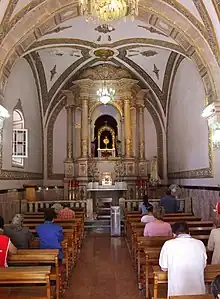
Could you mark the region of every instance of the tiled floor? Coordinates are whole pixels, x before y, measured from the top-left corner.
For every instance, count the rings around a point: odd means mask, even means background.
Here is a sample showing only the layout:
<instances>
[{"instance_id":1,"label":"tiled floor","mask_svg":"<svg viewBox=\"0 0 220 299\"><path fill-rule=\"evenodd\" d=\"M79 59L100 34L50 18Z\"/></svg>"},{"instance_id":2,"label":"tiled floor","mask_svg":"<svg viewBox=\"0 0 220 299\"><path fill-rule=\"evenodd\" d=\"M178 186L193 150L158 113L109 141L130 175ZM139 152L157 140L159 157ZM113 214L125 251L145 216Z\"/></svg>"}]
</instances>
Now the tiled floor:
<instances>
[{"instance_id":1,"label":"tiled floor","mask_svg":"<svg viewBox=\"0 0 220 299\"><path fill-rule=\"evenodd\" d=\"M85 238L80 258L74 270L69 289L66 291L65 299L143 299L143 297L138 290L135 276L128 250L124 238L110 238L110 236L106 234L90 234Z\"/></svg>"}]
</instances>

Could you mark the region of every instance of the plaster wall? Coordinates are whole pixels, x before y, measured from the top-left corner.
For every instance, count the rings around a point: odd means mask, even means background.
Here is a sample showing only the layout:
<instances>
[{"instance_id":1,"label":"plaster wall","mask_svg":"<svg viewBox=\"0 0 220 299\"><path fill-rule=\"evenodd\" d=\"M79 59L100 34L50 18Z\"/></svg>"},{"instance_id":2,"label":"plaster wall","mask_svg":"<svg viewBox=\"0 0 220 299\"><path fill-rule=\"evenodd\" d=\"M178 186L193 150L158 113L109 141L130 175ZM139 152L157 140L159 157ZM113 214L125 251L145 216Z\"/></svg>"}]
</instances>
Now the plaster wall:
<instances>
[{"instance_id":1,"label":"plaster wall","mask_svg":"<svg viewBox=\"0 0 220 299\"><path fill-rule=\"evenodd\" d=\"M20 99L24 117L25 127L28 131L28 158L24 159L24 168L19 168L12 166L12 135L13 121L12 116L5 120L3 131L3 156L2 167L4 170L37 173L42 173L42 131L40 109L37 90L34 78L30 66L24 58L20 58L15 64L12 69L6 88L3 102L2 103L11 116L13 114L13 110ZM20 188L28 181L21 180L17 181L13 180L7 181L1 181L0 187L1 189L10 188Z\"/></svg>"},{"instance_id":2,"label":"plaster wall","mask_svg":"<svg viewBox=\"0 0 220 299\"><path fill-rule=\"evenodd\" d=\"M146 108L144 110L144 125L145 143L145 158L148 160L152 160L154 156L157 156L157 135L155 125L153 120L150 114Z\"/></svg>"},{"instance_id":3,"label":"plaster wall","mask_svg":"<svg viewBox=\"0 0 220 299\"><path fill-rule=\"evenodd\" d=\"M64 161L66 157L66 153L67 133L67 118L65 106L58 115L54 125L53 134L53 173L59 173L63 174L64 172Z\"/></svg>"},{"instance_id":4,"label":"plaster wall","mask_svg":"<svg viewBox=\"0 0 220 299\"><path fill-rule=\"evenodd\" d=\"M194 64L189 59L184 59L179 67L175 78L171 95L171 99L168 122L168 173L188 171L210 167L209 166L208 135L208 126L206 120L200 116L205 105L205 90L200 76ZM210 179L199 179L175 180L175 182L186 185L209 185L214 180Z\"/></svg>"}]
</instances>

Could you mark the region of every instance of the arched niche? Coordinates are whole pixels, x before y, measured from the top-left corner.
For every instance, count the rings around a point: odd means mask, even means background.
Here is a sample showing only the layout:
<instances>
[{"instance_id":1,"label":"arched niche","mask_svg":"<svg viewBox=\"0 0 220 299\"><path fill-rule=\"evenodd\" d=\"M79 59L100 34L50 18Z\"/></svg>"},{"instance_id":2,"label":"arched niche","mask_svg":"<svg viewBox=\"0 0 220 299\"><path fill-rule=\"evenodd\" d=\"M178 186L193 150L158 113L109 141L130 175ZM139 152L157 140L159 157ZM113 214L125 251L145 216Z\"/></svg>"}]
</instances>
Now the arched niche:
<instances>
[{"instance_id":1,"label":"arched niche","mask_svg":"<svg viewBox=\"0 0 220 299\"><path fill-rule=\"evenodd\" d=\"M108 115L112 117L116 120L117 124L118 132L118 137L121 141L122 137L122 132L121 128L122 122L122 118L120 113L116 107L112 104L108 104L106 105L99 103L101 104L97 105L91 113L90 117L91 131L91 135L92 141L94 138L94 133L95 123L98 118L102 115Z\"/></svg>"}]
</instances>

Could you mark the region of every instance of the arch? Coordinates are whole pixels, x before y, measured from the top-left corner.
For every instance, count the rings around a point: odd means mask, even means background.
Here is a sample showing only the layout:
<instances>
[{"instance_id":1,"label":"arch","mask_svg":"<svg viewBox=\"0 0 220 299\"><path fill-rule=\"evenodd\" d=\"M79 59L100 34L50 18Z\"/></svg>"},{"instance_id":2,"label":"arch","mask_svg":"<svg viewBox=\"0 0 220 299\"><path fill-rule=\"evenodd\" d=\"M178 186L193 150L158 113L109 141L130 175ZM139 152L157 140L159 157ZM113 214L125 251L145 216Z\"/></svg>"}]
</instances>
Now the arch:
<instances>
[{"instance_id":1,"label":"arch","mask_svg":"<svg viewBox=\"0 0 220 299\"><path fill-rule=\"evenodd\" d=\"M214 37L210 43L210 37L203 28L199 24L188 17L189 13L180 8L177 4L173 6L166 1L157 0L153 1L147 0L147 3L142 0L139 4L139 18L143 21L149 17L149 15L155 15L161 22L161 20L166 24L169 29L173 28L175 30L170 30L174 39L180 44L185 44L186 53L195 61L199 69L203 68L208 73L204 81L209 81L207 85L211 85L213 95L211 97L210 101L216 100L220 97L219 76L220 78L217 60L219 54L219 50ZM33 22L26 22L26 17L28 14L23 16L23 18L18 22L14 22L15 26L13 29L14 34L12 40L10 36L10 32L5 36L2 42L1 52L2 62L0 66L0 71L3 81L7 80L8 72L4 68L7 64L7 70L10 70L14 60L24 53L24 52L30 45L36 41L36 35L34 31L35 30L47 22L54 20L54 17L62 12L68 10L72 12L71 18L77 16L77 6L74 7L72 1L67 0L61 1L63 3L57 2L57 6L52 5L53 0L49 0L36 7L34 11L32 11L32 20L39 20L33 26ZM57 26L57 22L52 22L55 24L51 27ZM210 97L210 92L207 91L207 96ZM194 39L195 35L199 38ZM21 37L20 33L21 31L23 35Z\"/></svg>"}]
</instances>

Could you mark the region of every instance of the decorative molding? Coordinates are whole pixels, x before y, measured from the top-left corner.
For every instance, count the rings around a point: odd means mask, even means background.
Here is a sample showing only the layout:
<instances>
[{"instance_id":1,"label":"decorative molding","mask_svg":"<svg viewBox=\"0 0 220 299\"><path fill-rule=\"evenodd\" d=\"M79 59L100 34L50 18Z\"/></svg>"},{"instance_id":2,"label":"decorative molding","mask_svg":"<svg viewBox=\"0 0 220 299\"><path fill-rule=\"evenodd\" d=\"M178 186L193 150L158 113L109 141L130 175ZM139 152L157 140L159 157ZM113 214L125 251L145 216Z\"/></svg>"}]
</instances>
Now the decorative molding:
<instances>
[{"instance_id":1,"label":"decorative molding","mask_svg":"<svg viewBox=\"0 0 220 299\"><path fill-rule=\"evenodd\" d=\"M194 4L196 7L203 21L208 34L206 38L214 54L219 65L220 65L220 50L218 41L216 35L214 27L211 19L204 3L203 0L199 1L197 0L193 0Z\"/></svg>"},{"instance_id":2,"label":"decorative molding","mask_svg":"<svg viewBox=\"0 0 220 299\"><path fill-rule=\"evenodd\" d=\"M59 103L53 111L48 122L47 131L47 178L50 179L54 179L54 177L61 176L61 174L54 174L53 171L53 131L55 122L57 118L63 107L65 107L66 103L66 98L62 98ZM63 176L64 178L64 173Z\"/></svg>"},{"instance_id":3,"label":"decorative molding","mask_svg":"<svg viewBox=\"0 0 220 299\"><path fill-rule=\"evenodd\" d=\"M218 0L212 0L213 5L214 7L219 20L220 23L220 1Z\"/></svg>"},{"instance_id":4,"label":"decorative molding","mask_svg":"<svg viewBox=\"0 0 220 299\"><path fill-rule=\"evenodd\" d=\"M44 115L46 112L46 110L49 104L49 101L47 89L47 84L46 77L43 64L41 60L40 55L36 52L34 52L30 54L31 57L35 63L36 69L37 69L40 86L42 103L43 111Z\"/></svg>"},{"instance_id":5,"label":"decorative molding","mask_svg":"<svg viewBox=\"0 0 220 299\"><path fill-rule=\"evenodd\" d=\"M43 178L43 173L39 173L16 171L6 170L2 169L0 175L0 180L42 180Z\"/></svg>"},{"instance_id":6,"label":"decorative molding","mask_svg":"<svg viewBox=\"0 0 220 299\"><path fill-rule=\"evenodd\" d=\"M130 48L139 47L145 47L150 45L164 48L169 49L175 51L184 55L186 55L184 48L178 45L174 44L170 42L152 38L127 38L129 39L125 39L119 40L109 44L102 44L102 48L117 48L125 45L129 45L133 46ZM67 46L81 46L95 49L100 48L100 45L94 42L90 42L90 41L71 38L54 38L52 39L48 39L34 42L28 49L28 51L35 51L35 49L43 48L49 46L49 45L54 46L56 45L56 47L60 44Z\"/></svg>"},{"instance_id":7,"label":"decorative molding","mask_svg":"<svg viewBox=\"0 0 220 299\"><path fill-rule=\"evenodd\" d=\"M29 65L32 71L32 73L34 77L35 82L37 90L39 106L40 108L41 125L42 143L42 170L44 170L44 136L43 119L43 114L42 103L41 90L40 81L38 75L37 70L34 63L33 59L31 55L27 55L23 58L25 58ZM44 171L43 172L44 174Z\"/></svg>"},{"instance_id":8,"label":"decorative molding","mask_svg":"<svg viewBox=\"0 0 220 299\"><path fill-rule=\"evenodd\" d=\"M164 179L164 159L163 142L163 129L162 129L160 120L157 113L156 114L155 108L152 107L151 103L147 100L145 100L145 106L149 112L153 119L157 134L157 151L158 165L158 169L159 175L161 179Z\"/></svg>"},{"instance_id":9,"label":"decorative molding","mask_svg":"<svg viewBox=\"0 0 220 299\"><path fill-rule=\"evenodd\" d=\"M167 62L164 75L163 81L163 85L162 90L164 94L164 98L166 102L165 104L166 106L165 110L165 114L167 114L167 110L168 94L170 84L171 80L171 78L175 64L175 61L178 55L177 53L173 52L171 52L171 53L167 61ZM182 59L185 57L181 55Z\"/></svg>"},{"instance_id":10,"label":"decorative molding","mask_svg":"<svg viewBox=\"0 0 220 299\"><path fill-rule=\"evenodd\" d=\"M21 101L19 98L14 108L13 107L13 111L16 110L18 110L22 112L24 118L23 108L22 107Z\"/></svg>"}]
</instances>

